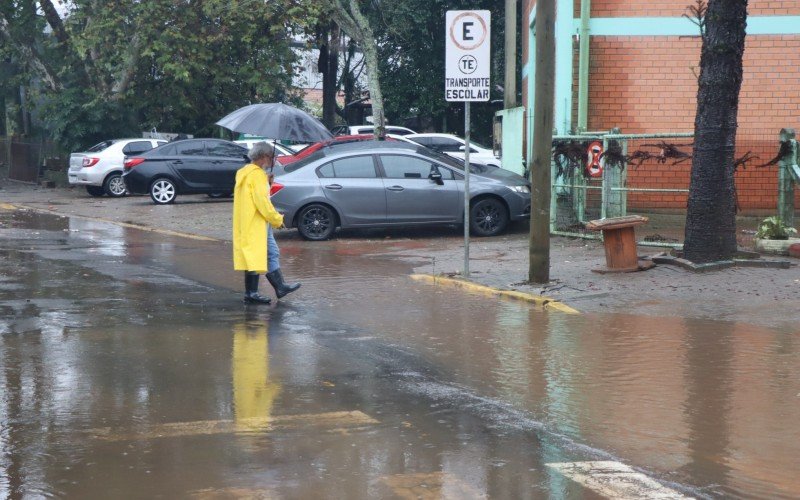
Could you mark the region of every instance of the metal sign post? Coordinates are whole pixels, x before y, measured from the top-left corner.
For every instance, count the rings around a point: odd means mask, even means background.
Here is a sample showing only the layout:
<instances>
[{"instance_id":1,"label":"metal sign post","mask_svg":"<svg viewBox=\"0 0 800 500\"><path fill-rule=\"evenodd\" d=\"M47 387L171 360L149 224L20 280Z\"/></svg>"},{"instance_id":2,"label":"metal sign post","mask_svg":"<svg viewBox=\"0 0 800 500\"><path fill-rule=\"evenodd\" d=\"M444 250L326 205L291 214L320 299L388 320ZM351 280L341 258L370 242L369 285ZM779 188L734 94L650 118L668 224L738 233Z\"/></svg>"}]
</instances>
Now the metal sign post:
<instances>
[{"instance_id":1,"label":"metal sign post","mask_svg":"<svg viewBox=\"0 0 800 500\"><path fill-rule=\"evenodd\" d=\"M470 150L470 102L466 100L465 104L465 171L464 194L464 255L463 276L468 278L470 274L469 263L470 259L469 252L470 222L470 170L469 166Z\"/></svg>"},{"instance_id":2,"label":"metal sign post","mask_svg":"<svg viewBox=\"0 0 800 500\"><path fill-rule=\"evenodd\" d=\"M474 11L446 11L446 59L445 92L447 102L465 102L464 199L464 258L463 277L469 277L470 189L470 105L471 101L484 102L489 100L491 60L490 55L490 12L486 10Z\"/></svg>"}]
</instances>

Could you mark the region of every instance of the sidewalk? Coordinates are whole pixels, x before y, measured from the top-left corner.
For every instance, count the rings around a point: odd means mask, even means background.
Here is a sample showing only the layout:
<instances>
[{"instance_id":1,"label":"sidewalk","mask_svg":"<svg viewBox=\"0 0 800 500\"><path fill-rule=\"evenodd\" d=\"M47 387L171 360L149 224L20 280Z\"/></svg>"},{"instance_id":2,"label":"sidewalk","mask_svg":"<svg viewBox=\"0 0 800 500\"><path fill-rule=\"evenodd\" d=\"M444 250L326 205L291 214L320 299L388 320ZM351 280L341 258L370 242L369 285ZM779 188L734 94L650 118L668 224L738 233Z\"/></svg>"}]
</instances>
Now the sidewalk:
<instances>
[{"instance_id":1,"label":"sidewalk","mask_svg":"<svg viewBox=\"0 0 800 500\"><path fill-rule=\"evenodd\" d=\"M544 296L564 303L582 312L668 316L740 322L797 331L800 324L800 268L796 265L788 269L738 268L696 274L677 267L662 265L646 272L600 275L590 270L605 266L603 244L597 241L556 237L552 238L550 284L546 286L526 285L528 268L528 235L523 225L500 237L472 239L471 248L471 280L483 285ZM182 196L176 205L154 206L148 197L90 198L82 188L50 189L5 182L0 184L0 202L21 205L66 216L74 215L230 241L231 200L211 200L204 196ZM458 274L463 267L463 244L458 232L452 229L441 230L348 232L332 242L334 246L358 247L363 255L404 260L419 274ZM679 238L681 231L682 215L666 216L654 216L649 225L637 229L638 236L656 234ZM760 218L741 218L738 235L742 246L750 245L751 237L748 232ZM296 245L323 246L301 240L295 231L280 231L277 236L283 241ZM661 248L639 246L639 255L650 255L665 251ZM408 242L398 251L397 243Z\"/></svg>"},{"instance_id":2,"label":"sidewalk","mask_svg":"<svg viewBox=\"0 0 800 500\"><path fill-rule=\"evenodd\" d=\"M545 296L562 302L582 312L670 316L741 322L773 327L784 327L797 332L800 322L800 268L795 264L789 269L774 269L737 267L705 273L695 273L673 266L661 265L644 272L616 274L599 274L591 271L605 266L605 253L601 242L557 237L551 239L551 283L545 286L527 285L528 263L528 242L526 233L489 240L475 240L471 247L471 280L487 286ZM459 249L444 249L426 254L430 263L416 268L415 272L459 274L463 266L463 251ZM653 255L665 249L639 246L639 255Z\"/></svg>"}]
</instances>

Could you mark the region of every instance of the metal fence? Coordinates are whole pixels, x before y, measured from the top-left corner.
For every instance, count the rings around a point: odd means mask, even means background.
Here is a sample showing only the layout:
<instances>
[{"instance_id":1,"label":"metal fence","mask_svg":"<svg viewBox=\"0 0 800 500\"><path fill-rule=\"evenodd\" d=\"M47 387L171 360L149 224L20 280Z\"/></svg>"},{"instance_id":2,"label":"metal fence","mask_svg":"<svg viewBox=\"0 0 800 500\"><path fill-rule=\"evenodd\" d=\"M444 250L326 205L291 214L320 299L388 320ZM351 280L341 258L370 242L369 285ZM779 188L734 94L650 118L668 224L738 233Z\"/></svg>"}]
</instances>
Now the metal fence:
<instances>
[{"instance_id":1,"label":"metal fence","mask_svg":"<svg viewBox=\"0 0 800 500\"><path fill-rule=\"evenodd\" d=\"M624 134L613 131L554 137L553 146L551 208L551 234L596 239L601 235L585 229L585 223L595 219L624 216L630 212L649 215L651 223L641 229L642 244L653 246L679 247L684 235L685 211L688 197L694 133ZM737 205L745 209L770 209L777 206L778 168L774 165L765 166L777 154L779 147L777 130L772 132L740 130L737 140L736 158L746 160L736 168ZM587 169L593 162L602 166L602 174L596 177L587 176Z\"/></svg>"}]
</instances>

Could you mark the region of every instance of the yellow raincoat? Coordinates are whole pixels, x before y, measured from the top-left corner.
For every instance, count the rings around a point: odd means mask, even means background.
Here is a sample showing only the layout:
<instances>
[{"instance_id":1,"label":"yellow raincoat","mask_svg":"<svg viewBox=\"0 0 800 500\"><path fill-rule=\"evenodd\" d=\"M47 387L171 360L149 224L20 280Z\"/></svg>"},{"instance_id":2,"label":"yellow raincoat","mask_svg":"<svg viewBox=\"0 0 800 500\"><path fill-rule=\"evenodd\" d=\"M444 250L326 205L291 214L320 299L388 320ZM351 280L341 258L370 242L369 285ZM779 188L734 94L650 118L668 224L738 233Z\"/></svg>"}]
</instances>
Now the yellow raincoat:
<instances>
[{"instance_id":1,"label":"yellow raincoat","mask_svg":"<svg viewBox=\"0 0 800 500\"><path fill-rule=\"evenodd\" d=\"M233 251L234 269L243 271L266 272L267 268L267 222L276 228L283 224L283 215L277 212L269 199L268 178L263 169L254 164L248 164L237 171L234 193L233 220Z\"/></svg>"}]
</instances>

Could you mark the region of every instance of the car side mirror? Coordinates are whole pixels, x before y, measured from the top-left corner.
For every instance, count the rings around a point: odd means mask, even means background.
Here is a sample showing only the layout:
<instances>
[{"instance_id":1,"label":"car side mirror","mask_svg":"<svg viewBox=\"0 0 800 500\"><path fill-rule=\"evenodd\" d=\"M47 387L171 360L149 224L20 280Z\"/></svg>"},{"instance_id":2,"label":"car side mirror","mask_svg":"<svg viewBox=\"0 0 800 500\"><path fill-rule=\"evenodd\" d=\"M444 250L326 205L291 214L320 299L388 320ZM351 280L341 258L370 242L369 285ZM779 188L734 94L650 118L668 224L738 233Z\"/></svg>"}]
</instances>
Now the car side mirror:
<instances>
[{"instance_id":1,"label":"car side mirror","mask_svg":"<svg viewBox=\"0 0 800 500\"><path fill-rule=\"evenodd\" d=\"M461 145L459 148L460 153L461 152L465 152L466 151L466 147L465 145Z\"/></svg>"},{"instance_id":2,"label":"car side mirror","mask_svg":"<svg viewBox=\"0 0 800 500\"><path fill-rule=\"evenodd\" d=\"M442 174L436 166L432 166L429 176L429 178L433 181L438 185L443 185L444 183Z\"/></svg>"}]
</instances>

